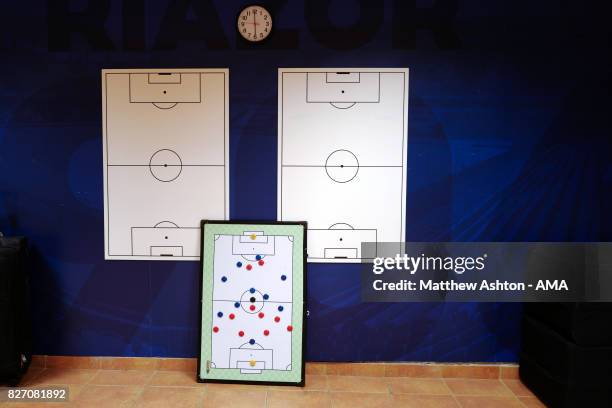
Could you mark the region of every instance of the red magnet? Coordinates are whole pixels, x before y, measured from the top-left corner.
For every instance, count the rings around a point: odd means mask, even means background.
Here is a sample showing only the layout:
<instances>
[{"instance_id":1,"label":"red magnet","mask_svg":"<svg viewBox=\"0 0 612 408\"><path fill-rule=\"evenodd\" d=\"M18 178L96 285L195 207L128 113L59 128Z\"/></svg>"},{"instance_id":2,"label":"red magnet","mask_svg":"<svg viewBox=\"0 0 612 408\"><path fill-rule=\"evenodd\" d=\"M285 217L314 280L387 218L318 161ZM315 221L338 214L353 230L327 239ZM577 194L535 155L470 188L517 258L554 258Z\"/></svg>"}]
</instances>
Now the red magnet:
<instances>
[{"instance_id":1,"label":"red magnet","mask_svg":"<svg viewBox=\"0 0 612 408\"><path fill-rule=\"evenodd\" d=\"M258 316L260 319L264 317L264 313L262 312L261 311L258 315Z\"/></svg>"},{"instance_id":2,"label":"red magnet","mask_svg":"<svg viewBox=\"0 0 612 408\"><path fill-rule=\"evenodd\" d=\"M219 328L216 326L213 327L213 332L216 333L219 331Z\"/></svg>"},{"instance_id":3,"label":"red magnet","mask_svg":"<svg viewBox=\"0 0 612 408\"><path fill-rule=\"evenodd\" d=\"M278 316L277 315L274 319L275 322L279 322L280 321L280 317Z\"/></svg>"},{"instance_id":4,"label":"red magnet","mask_svg":"<svg viewBox=\"0 0 612 408\"><path fill-rule=\"evenodd\" d=\"M294 328L290 325L287 326L287 331L291 332L293 329Z\"/></svg>"},{"instance_id":5,"label":"red magnet","mask_svg":"<svg viewBox=\"0 0 612 408\"><path fill-rule=\"evenodd\" d=\"M268 336L269 334L269 330L264 330L263 334L265 335L263 336Z\"/></svg>"},{"instance_id":6,"label":"red magnet","mask_svg":"<svg viewBox=\"0 0 612 408\"><path fill-rule=\"evenodd\" d=\"M249 263L246 267L246 268L249 272L252 268L252 265L250 264Z\"/></svg>"},{"instance_id":7,"label":"red magnet","mask_svg":"<svg viewBox=\"0 0 612 408\"><path fill-rule=\"evenodd\" d=\"M238 334L241 338L242 337L244 336L244 332L243 331L239 331Z\"/></svg>"},{"instance_id":8,"label":"red magnet","mask_svg":"<svg viewBox=\"0 0 612 408\"><path fill-rule=\"evenodd\" d=\"M250 305L249 309L252 311L254 311L256 307L254 306L256 305Z\"/></svg>"},{"instance_id":9,"label":"red magnet","mask_svg":"<svg viewBox=\"0 0 612 408\"><path fill-rule=\"evenodd\" d=\"M232 320L236 317L235 316L232 312L229 316L229 319Z\"/></svg>"},{"instance_id":10,"label":"red magnet","mask_svg":"<svg viewBox=\"0 0 612 408\"><path fill-rule=\"evenodd\" d=\"M264 261L263 260L259 260L258 263L258 265L263 266L264 265Z\"/></svg>"}]
</instances>

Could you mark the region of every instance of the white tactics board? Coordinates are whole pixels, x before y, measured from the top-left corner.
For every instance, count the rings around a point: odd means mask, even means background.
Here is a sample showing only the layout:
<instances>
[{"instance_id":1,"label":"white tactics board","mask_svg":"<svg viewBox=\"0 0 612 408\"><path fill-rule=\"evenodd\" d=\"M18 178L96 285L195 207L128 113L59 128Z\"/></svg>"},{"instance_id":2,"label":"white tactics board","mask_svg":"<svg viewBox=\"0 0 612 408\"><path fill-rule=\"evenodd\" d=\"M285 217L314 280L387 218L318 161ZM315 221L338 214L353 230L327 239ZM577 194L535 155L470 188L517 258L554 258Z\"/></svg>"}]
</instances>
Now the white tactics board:
<instances>
[{"instance_id":1,"label":"white tactics board","mask_svg":"<svg viewBox=\"0 0 612 408\"><path fill-rule=\"evenodd\" d=\"M305 287L304 279L305 249L304 243L305 225L301 223L244 224L233 222L203 221L201 347L198 368L198 379L202 381L237 381L282 382L302 385L304 372L302 347Z\"/></svg>"},{"instance_id":2,"label":"white tactics board","mask_svg":"<svg viewBox=\"0 0 612 408\"><path fill-rule=\"evenodd\" d=\"M405 242L405 234L408 86L408 69L361 69L349 68L299 69L279 69L279 93L278 134L279 138L278 177L278 221L303 220L308 221L308 260L312 262L354 262L375 257L377 253L361 254L361 242Z\"/></svg>"},{"instance_id":3,"label":"white tactics board","mask_svg":"<svg viewBox=\"0 0 612 408\"><path fill-rule=\"evenodd\" d=\"M290 236L270 236L258 235L253 242L248 236L254 233L246 231L243 236L220 235L216 238L214 264L219 265L214 272L213 311L218 318L224 311L228 319L220 319L216 326L223 329L218 335L212 336L212 360L217 368L240 368L242 373L260 373L262 369L288 370L291 364L291 333L282 328L287 326L288 316L292 316L292 265L293 243ZM233 269L241 270L243 268L247 271L242 273L242 279L231 279L224 282L223 277ZM249 365L250 360L257 361L253 366ZM269 329L276 329L271 335ZM265 347L260 344L265 339ZM227 263L227 267L220 267Z\"/></svg>"},{"instance_id":4,"label":"white tactics board","mask_svg":"<svg viewBox=\"0 0 612 408\"><path fill-rule=\"evenodd\" d=\"M198 260L200 248L199 224L202 218L227 219L229 211L228 188L228 69L104 69L102 74L105 244L105 259L130 259L153 260L165 259Z\"/></svg>"}]
</instances>

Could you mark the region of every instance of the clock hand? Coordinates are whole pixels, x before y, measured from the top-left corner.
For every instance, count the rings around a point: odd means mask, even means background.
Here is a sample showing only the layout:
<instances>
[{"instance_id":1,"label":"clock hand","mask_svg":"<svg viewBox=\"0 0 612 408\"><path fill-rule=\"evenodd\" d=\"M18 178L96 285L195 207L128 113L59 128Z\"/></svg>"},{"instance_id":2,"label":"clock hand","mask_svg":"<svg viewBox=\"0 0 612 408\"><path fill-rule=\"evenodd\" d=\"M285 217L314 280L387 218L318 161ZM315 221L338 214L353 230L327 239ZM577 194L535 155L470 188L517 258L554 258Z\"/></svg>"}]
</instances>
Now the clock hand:
<instances>
[{"instance_id":1,"label":"clock hand","mask_svg":"<svg viewBox=\"0 0 612 408\"><path fill-rule=\"evenodd\" d=\"M256 28L257 24L256 22L255 14L255 12L253 15L254 34L255 38L257 34Z\"/></svg>"}]
</instances>

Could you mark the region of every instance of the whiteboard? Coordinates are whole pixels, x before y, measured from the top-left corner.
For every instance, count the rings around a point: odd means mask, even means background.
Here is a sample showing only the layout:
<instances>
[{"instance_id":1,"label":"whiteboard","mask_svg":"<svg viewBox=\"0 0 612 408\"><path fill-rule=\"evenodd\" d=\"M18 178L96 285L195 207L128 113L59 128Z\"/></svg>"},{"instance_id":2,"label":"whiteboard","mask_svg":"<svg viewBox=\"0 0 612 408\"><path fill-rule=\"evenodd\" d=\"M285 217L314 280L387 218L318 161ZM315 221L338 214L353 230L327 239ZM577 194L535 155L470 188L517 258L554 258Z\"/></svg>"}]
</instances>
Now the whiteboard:
<instances>
[{"instance_id":1,"label":"whiteboard","mask_svg":"<svg viewBox=\"0 0 612 408\"><path fill-rule=\"evenodd\" d=\"M202 314L201 349L198 379L204 381L242 381L303 383L303 325L305 284L304 279L305 225L301 223L243 224L233 222L203 221L202 280Z\"/></svg>"},{"instance_id":2,"label":"whiteboard","mask_svg":"<svg viewBox=\"0 0 612 408\"><path fill-rule=\"evenodd\" d=\"M174 260L198 260L200 248L199 224L201 219L228 219L229 211L228 126L228 69L103 69L102 77L105 259Z\"/></svg>"},{"instance_id":3,"label":"whiteboard","mask_svg":"<svg viewBox=\"0 0 612 408\"><path fill-rule=\"evenodd\" d=\"M376 245L372 254L361 254L361 242L403 242L405 238L408 84L408 69L348 68L298 68L279 69L278 98L278 220L306 220L308 224L308 262L359 262L376 256Z\"/></svg>"}]
</instances>

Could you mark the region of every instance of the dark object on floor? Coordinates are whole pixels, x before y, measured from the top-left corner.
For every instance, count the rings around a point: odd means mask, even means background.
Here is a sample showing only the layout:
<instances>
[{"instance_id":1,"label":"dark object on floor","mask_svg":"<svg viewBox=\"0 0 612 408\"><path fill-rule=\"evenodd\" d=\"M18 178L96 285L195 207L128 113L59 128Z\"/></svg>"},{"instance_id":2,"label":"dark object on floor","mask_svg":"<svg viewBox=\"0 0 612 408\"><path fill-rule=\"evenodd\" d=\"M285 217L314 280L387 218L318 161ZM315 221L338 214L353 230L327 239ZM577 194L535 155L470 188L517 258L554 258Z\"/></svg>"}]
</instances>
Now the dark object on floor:
<instances>
[{"instance_id":1,"label":"dark object on floor","mask_svg":"<svg viewBox=\"0 0 612 408\"><path fill-rule=\"evenodd\" d=\"M552 329L578 345L585 346L599 346L612 345L612 303L588 302L580 303L552 302L550 303L527 303L524 307L525 315L548 326Z\"/></svg>"},{"instance_id":2,"label":"dark object on floor","mask_svg":"<svg viewBox=\"0 0 612 408\"><path fill-rule=\"evenodd\" d=\"M0 382L13 386L17 385L27 370L31 360L31 346L30 291L27 265L27 240L22 237L4 237L0 235Z\"/></svg>"},{"instance_id":3,"label":"dark object on floor","mask_svg":"<svg viewBox=\"0 0 612 408\"><path fill-rule=\"evenodd\" d=\"M612 364L612 340L610 336L612 321L610 317L611 304L603 303L543 303L526 305L522 327L522 346L519 373L524 384L545 403L551 407L612 407L612 373L609 368Z\"/></svg>"}]
</instances>

